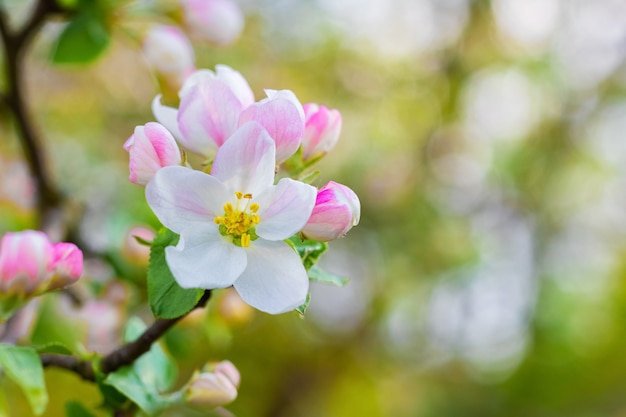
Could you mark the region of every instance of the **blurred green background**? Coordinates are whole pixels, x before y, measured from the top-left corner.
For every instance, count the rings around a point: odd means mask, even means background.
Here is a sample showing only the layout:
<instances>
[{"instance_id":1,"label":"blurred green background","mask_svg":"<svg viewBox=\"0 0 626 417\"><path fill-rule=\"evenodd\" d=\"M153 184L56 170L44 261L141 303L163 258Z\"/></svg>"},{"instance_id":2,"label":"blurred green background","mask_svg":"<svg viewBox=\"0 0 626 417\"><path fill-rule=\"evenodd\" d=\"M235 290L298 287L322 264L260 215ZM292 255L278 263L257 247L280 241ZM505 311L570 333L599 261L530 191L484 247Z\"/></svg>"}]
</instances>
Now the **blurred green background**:
<instances>
[{"instance_id":1,"label":"blurred green background","mask_svg":"<svg viewBox=\"0 0 626 417\"><path fill-rule=\"evenodd\" d=\"M206 314L194 315L166 335L166 347L180 362L180 383L207 360L230 359L243 374L239 398L226 408L239 417L567 416L572 417L626 416L626 3L622 0L306 0L241 0L247 18L244 36L227 49L194 44L199 69L225 63L244 74L259 100L264 88L293 90L302 103L315 102L341 110L344 128L337 148L320 163L319 187L331 179L353 187L362 201L361 224L331 246L321 262L328 270L352 278L344 288L312 284L312 302L304 320L293 314L271 316L228 303L230 294L217 292ZM122 277L128 296L121 313L150 317L142 301L143 270L121 259L120 251L128 228L140 223L159 227L144 200L143 189L128 182L127 154L121 147L136 126L153 120L149 105L159 88L136 45L119 31L102 59L90 67L53 67L46 61L58 24L46 25L29 56L26 75L29 104L45 144L58 186L84 207L80 233L90 252L105 256L89 260L88 279L102 283ZM34 215L19 147L8 124L0 124L1 177L0 228L4 231L32 227ZM45 416L62 416L65 401L77 400L94 407L101 400L94 388L66 371L49 369L46 373L52 401ZM17 388L7 381L1 383L18 416L30 415Z\"/></svg>"}]
</instances>

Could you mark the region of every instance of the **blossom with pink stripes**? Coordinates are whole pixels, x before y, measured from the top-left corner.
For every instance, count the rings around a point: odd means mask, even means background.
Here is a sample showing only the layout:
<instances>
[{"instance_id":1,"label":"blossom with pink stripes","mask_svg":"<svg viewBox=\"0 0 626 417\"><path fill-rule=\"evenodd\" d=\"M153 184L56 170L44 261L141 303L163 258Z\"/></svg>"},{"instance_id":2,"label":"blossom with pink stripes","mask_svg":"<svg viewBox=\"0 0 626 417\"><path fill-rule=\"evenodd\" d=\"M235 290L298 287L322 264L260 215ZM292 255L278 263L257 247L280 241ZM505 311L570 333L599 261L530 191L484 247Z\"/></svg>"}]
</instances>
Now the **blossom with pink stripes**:
<instances>
[{"instance_id":1,"label":"blossom with pink stripes","mask_svg":"<svg viewBox=\"0 0 626 417\"><path fill-rule=\"evenodd\" d=\"M310 217L315 204L316 192L315 187L284 177L274 186L276 155L276 145L268 133L259 123L252 121L241 126L218 150L210 174L177 166L165 167L158 171L146 188L146 200L163 225L180 235L178 245L165 248L166 261L177 283L184 288L225 288L233 285L243 300L257 309L273 314L283 313L304 304L308 290L308 276L299 256L284 240L299 232Z\"/></svg>"}]
</instances>

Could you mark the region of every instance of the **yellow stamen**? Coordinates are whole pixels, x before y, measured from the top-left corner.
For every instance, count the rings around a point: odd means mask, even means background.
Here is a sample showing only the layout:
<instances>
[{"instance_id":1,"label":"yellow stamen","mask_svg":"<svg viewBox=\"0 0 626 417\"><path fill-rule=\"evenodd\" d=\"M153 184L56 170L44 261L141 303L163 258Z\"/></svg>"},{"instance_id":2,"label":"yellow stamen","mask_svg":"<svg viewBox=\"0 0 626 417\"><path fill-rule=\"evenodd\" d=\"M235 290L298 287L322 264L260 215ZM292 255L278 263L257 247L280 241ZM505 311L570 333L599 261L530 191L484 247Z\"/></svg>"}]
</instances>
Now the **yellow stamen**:
<instances>
[{"instance_id":1,"label":"yellow stamen","mask_svg":"<svg viewBox=\"0 0 626 417\"><path fill-rule=\"evenodd\" d=\"M237 199L234 207L232 202L227 202L224 206L224 215L214 217L214 223L220 225L220 233L225 236L230 235L234 244L245 248L250 246L250 242L256 238L254 231L255 226L260 223L260 216L256 213L260 207L258 203L249 204L252 197L251 193L234 192ZM239 203L244 198L248 200L244 207Z\"/></svg>"},{"instance_id":2,"label":"yellow stamen","mask_svg":"<svg viewBox=\"0 0 626 417\"><path fill-rule=\"evenodd\" d=\"M241 235L241 247L249 247L250 245L251 238L249 234L245 233Z\"/></svg>"},{"instance_id":3,"label":"yellow stamen","mask_svg":"<svg viewBox=\"0 0 626 417\"><path fill-rule=\"evenodd\" d=\"M252 203L249 208L250 208L250 210L254 213L256 213L257 212L259 208L259 204L257 203Z\"/></svg>"}]
</instances>

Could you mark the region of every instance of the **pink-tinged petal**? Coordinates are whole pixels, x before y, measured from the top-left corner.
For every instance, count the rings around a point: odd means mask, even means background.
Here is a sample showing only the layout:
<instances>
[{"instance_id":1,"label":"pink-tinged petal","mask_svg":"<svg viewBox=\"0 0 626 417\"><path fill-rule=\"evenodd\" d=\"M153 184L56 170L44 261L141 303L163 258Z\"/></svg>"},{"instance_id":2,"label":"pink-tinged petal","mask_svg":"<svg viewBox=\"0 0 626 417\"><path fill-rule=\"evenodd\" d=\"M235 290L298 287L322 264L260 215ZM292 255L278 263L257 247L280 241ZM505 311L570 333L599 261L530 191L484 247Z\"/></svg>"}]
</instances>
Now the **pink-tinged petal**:
<instances>
[{"instance_id":1,"label":"pink-tinged petal","mask_svg":"<svg viewBox=\"0 0 626 417\"><path fill-rule=\"evenodd\" d=\"M245 193L251 193L254 197L273 184L275 165L275 144L262 126L255 122L250 122L240 127L219 150L212 166L211 174L223 182L232 192L239 191Z\"/></svg>"},{"instance_id":2,"label":"pink-tinged petal","mask_svg":"<svg viewBox=\"0 0 626 417\"><path fill-rule=\"evenodd\" d=\"M259 123L264 127L275 142L276 146L276 158L278 163L283 162L296 152L301 142L305 127L304 113L301 105L293 93L287 90L278 91L266 90L268 97L250 106L242 112L238 122L240 126L249 121L255 121Z\"/></svg>"},{"instance_id":3,"label":"pink-tinged petal","mask_svg":"<svg viewBox=\"0 0 626 417\"><path fill-rule=\"evenodd\" d=\"M206 69L201 69L195 71L188 76L185 80L182 87L179 92L179 98L181 99L185 96L191 91L192 91L194 86L208 80L215 79L216 77L214 72L210 70Z\"/></svg>"},{"instance_id":4,"label":"pink-tinged petal","mask_svg":"<svg viewBox=\"0 0 626 417\"><path fill-rule=\"evenodd\" d=\"M152 111L157 121L161 124L180 142L183 136L179 128L177 119L178 115L178 110L174 108L167 106L161 104L161 95L157 95L152 102Z\"/></svg>"},{"instance_id":5,"label":"pink-tinged petal","mask_svg":"<svg viewBox=\"0 0 626 417\"><path fill-rule=\"evenodd\" d=\"M235 387L239 387L241 380L241 376L239 371L231 361L225 360L217 363L214 368L214 373L218 374L222 374L228 378L232 383Z\"/></svg>"},{"instance_id":6,"label":"pink-tinged petal","mask_svg":"<svg viewBox=\"0 0 626 417\"><path fill-rule=\"evenodd\" d=\"M226 84L216 79L210 79L196 85L182 98L178 114L178 125L183 135L181 144L191 151L204 156L211 156L229 137L236 129L239 116L243 108L239 100Z\"/></svg>"},{"instance_id":7,"label":"pink-tinged petal","mask_svg":"<svg viewBox=\"0 0 626 417\"><path fill-rule=\"evenodd\" d=\"M306 118L305 130L302 141L302 152L303 160L306 161L316 157L324 155L334 148L339 138L342 125L342 120L340 112L335 109L329 109L324 106L319 106L314 103L309 103L303 106Z\"/></svg>"},{"instance_id":8,"label":"pink-tinged petal","mask_svg":"<svg viewBox=\"0 0 626 417\"><path fill-rule=\"evenodd\" d=\"M216 78L227 84L242 104L242 108L246 108L254 103L254 94L249 84L242 74L228 66L219 64L221 65L216 65Z\"/></svg>"},{"instance_id":9,"label":"pink-tinged petal","mask_svg":"<svg viewBox=\"0 0 626 417\"><path fill-rule=\"evenodd\" d=\"M242 31L244 26L244 17L242 12L238 5L231 0L182 0L184 11L185 23L193 35L218 46L223 46L231 43L238 38Z\"/></svg>"},{"instance_id":10,"label":"pink-tinged petal","mask_svg":"<svg viewBox=\"0 0 626 417\"><path fill-rule=\"evenodd\" d=\"M331 181L319 190L316 200L316 203L310 218L302 231L303 235L307 238L319 241L329 241L344 236L351 228L359 223L360 217L360 202L356 194L349 188L345 186Z\"/></svg>"},{"instance_id":11,"label":"pink-tinged petal","mask_svg":"<svg viewBox=\"0 0 626 417\"><path fill-rule=\"evenodd\" d=\"M202 412L224 405L231 403L237 396L237 389L228 378L225 374L217 373L201 372L194 375L184 391L183 398L187 406L198 410Z\"/></svg>"},{"instance_id":12,"label":"pink-tinged petal","mask_svg":"<svg viewBox=\"0 0 626 417\"><path fill-rule=\"evenodd\" d=\"M317 191L314 187L285 177L275 186L273 186L253 201L259 204L260 223L256 228L256 232L261 238L274 241L287 239L302 229L311 215L315 203Z\"/></svg>"},{"instance_id":13,"label":"pink-tinged petal","mask_svg":"<svg viewBox=\"0 0 626 417\"><path fill-rule=\"evenodd\" d=\"M179 166L169 166L158 171L146 187L146 199L151 208L163 225L177 233L188 227L200 226L207 223L212 223L215 217L223 215L223 206L231 197L230 193L219 180L203 172Z\"/></svg>"},{"instance_id":14,"label":"pink-tinged petal","mask_svg":"<svg viewBox=\"0 0 626 417\"><path fill-rule=\"evenodd\" d=\"M167 247L165 252L167 263L174 277L179 285L184 288L201 288L208 289L230 287L247 266L245 250L238 246L233 245L230 240L220 235L216 224L204 224L204 225L184 230L181 234L178 245Z\"/></svg>"},{"instance_id":15,"label":"pink-tinged petal","mask_svg":"<svg viewBox=\"0 0 626 417\"><path fill-rule=\"evenodd\" d=\"M165 166L174 165L180 165L182 162L180 151L173 137L167 129L158 123L151 122L143 126L139 126L135 128L134 134L127 142L129 145L130 161L129 166L130 174L129 178L131 182L141 185L146 185L158 170Z\"/></svg>"},{"instance_id":16,"label":"pink-tinged petal","mask_svg":"<svg viewBox=\"0 0 626 417\"><path fill-rule=\"evenodd\" d=\"M53 255L52 246L48 238L43 232L30 230L21 232L4 234L0 247L0 281L3 289L11 289L11 291L22 291L28 294L34 291L48 276L52 269Z\"/></svg>"},{"instance_id":17,"label":"pink-tinged petal","mask_svg":"<svg viewBox=\"0 0 626 417\"><path fill-rule=\"evenodd\" d=\"M247 268L235 282L234 287L245 302L262 311L272 314L283 313L295 309L305 302L309 286L309 279L298 254L287 244L281 241L275 242L258 239L245 249L248 257Z\"/></svg>"},{"instance_id":18,"label":"pink-tinged petal","mask_svg":"<svg viewBox=\"0 0 626 417\"><path fill-rule=\"evenodd\" d=\"M53 245L54 258L53 262L54 274L46 290L51 290L63 288L74 283L81 277L83 270L83 252L75 245L71 243L60 242Z\"/></svg>"}]
</instances>

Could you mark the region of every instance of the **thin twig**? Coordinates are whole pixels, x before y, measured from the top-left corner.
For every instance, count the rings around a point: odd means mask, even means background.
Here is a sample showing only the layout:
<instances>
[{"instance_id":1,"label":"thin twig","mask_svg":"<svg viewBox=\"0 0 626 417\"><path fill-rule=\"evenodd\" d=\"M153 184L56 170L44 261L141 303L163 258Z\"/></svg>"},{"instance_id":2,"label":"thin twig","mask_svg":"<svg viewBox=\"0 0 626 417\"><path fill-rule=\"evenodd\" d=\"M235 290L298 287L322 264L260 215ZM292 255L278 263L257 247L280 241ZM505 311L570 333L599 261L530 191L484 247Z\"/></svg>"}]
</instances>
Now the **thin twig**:
<instances>
[{"instance_id":1,"label":"thin twig","mask_svg":"<svg viewBox=\"0 0 626 417\"><path fill-rule=\"evenodd\" d=\"M144 332L139 338L120 347L103 358L100 362L99 369L101 373L108 374L115 371L124 366L131 364L150 349L151 346L168 330L186 315L180 317L171 319L158 319L149 327ZM42 354L40 357L44 367L56 367L65 369L73 372L77 374L82 378L89 381L95 381L96 379L92 361L82 360L70 355L50 354ZM210 298L211 294L210 289L206 291L193 309L204 307Z\"/></svg>"}]
</instances>

